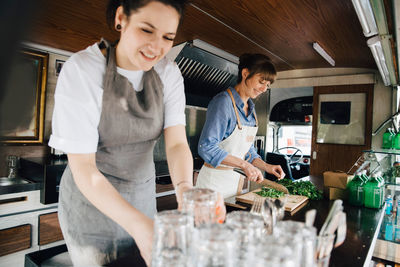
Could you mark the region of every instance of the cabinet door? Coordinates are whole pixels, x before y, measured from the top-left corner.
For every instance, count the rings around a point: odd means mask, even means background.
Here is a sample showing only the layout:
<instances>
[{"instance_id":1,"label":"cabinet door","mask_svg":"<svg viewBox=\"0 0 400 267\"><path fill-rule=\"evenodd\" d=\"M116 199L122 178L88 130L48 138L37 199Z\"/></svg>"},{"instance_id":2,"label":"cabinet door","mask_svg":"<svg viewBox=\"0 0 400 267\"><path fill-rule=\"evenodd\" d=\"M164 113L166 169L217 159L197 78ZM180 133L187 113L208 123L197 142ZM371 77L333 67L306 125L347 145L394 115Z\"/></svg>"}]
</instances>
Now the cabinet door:
<instances>
[{"instance_id":1,"label":"cabinet door","mask_svg":"<svg viewBox=\"0 0 400 267\"><path fill-rule=\"evenodd\" d=\"M0 256L7 255L19 251L30 248L31 246L31 235L32 227L29 223L24 225L22 225L10 228L0 230Z\"/></svg>"},{"instance_id":2,"label":"cabinet door","mask_svg":"<svg viewBox=\"0 0 400 267\"><path fill-rule=\"evenodd\" d=\"M58 213L56 212L52 212L54 213L44 214L39 216L39 237L38 241L39 245L45 245L56 241L63 240L63 236L61 230L58 219Z\"/></svg>"}]
</instances>

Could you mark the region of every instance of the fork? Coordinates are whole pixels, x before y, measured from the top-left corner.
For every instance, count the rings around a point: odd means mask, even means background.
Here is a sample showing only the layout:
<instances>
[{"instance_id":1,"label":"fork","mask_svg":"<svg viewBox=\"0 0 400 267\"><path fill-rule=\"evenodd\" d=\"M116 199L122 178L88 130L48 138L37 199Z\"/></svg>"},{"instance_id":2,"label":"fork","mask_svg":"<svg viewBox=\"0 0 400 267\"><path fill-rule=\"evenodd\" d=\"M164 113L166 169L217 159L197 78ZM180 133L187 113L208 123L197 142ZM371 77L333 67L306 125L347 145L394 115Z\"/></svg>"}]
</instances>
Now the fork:
<instances>
[{"instance_id":1,"label":"fork","mask_svg":"<svg viewBox=\"0 0 400 267\"><path fill-rule=\"evenodd\" d=\"M258 215L260 215L262 214L262 210L263 198L258 196L255 196L253 200L253 204L251 208L250 213Z\"/></svg>"}]
</instances>

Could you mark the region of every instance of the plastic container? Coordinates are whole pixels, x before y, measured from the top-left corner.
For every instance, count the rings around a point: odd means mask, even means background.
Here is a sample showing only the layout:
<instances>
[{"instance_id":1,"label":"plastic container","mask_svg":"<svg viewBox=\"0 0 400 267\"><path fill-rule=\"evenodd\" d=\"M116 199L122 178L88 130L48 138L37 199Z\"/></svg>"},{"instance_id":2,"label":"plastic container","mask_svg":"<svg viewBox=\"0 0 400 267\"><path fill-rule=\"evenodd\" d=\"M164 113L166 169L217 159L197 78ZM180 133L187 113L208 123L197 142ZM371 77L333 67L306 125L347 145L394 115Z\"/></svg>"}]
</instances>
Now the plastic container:
<instances>
[{"instance_id":1,"label":"plastic container","mask_svg":"<svg viewBox=\"0 0 400 267\"><path fill-rule=\"evenodd\" d=\"M376 174L373 174L369 180L364 186L364 206L370 208L376 208L376 209L381 207L382 197L382 191L379 180L376 178Z\"/></svg>"},{"instance_id":2,"label":"plastic container","mask_svg":"<svg viewBox=\"0 0 400 267\"><path fill-rule=\"evenodd\" d=\"M392 241L394 238L393 233L394 235L393 226L393 215L391 214L387 215L385 215L383 221L383 227L384 231L383 235L385 240Z\"/></svg>"},{"instance_id":3,"label":"plastic container","mask_svg":"<svg viewBox=\"0 0 400 267\"><path fill-rule=\"evenodd\" d=\"M356 206L360 206L364 205L364 191L363 184L364 186L364 181L361 177L361 173L356 173L353 178L347 185L348 195L348 199L350 204Z\"/></svg>"},{"instance_id":4,"label":"plastic container","mask_svg":"<svg viewBox=\"0 0 400 267\"><path fill-rule=\"evenodd\" d=\"M388 195L386 198L385 203L386 201L386 213L387 215L392 213L393 205L393 200L391 196L392 195Z\"/></svg>"}]
</instances>

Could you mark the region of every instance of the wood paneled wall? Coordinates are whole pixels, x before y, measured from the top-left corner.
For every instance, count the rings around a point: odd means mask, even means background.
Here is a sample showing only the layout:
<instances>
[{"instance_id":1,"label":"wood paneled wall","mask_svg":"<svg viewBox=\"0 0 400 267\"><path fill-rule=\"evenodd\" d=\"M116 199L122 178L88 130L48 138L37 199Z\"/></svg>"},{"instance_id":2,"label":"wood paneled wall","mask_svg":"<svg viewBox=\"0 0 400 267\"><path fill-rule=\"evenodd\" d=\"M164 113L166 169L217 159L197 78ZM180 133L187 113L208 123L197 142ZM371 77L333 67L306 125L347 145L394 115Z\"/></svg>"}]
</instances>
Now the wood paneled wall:
<instances>
[{"instance_id":1,"label":"wood paneled wall","mask_svg":"<svg viewBox=\"0 0 400 267\"><path fill-rule=\"evenodd\" d=\"M375 64L367 44L355 11L350 1L302 0L269 1L259 0L245 1L233 0L193 0L187 7L185 16L175 41L176 44L198 38L217 47L237 56L246 52L255 52L267 54L277 66L279 71L294 69L326 67L331 67L322 57L313 50L312 43L317 42L335 59L337 67L358 67L375 68ZM65 0L61 1L41 0L40 12L33 21L29 38L30 41L74 52L81 50L103 37L113 40L118 38L116 32L108 27L105 21L106 0Z\"/></svg>"}]
</instances>

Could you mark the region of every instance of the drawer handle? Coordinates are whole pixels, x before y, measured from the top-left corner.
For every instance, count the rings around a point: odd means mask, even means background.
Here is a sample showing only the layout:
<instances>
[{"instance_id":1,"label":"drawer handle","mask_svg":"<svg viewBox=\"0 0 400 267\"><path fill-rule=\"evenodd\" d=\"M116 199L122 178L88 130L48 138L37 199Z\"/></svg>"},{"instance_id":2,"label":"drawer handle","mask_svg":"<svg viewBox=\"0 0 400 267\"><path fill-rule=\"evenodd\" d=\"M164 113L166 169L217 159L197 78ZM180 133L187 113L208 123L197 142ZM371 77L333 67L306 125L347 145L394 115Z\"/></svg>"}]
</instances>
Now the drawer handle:
<instances>
[{"instance_id":1,"label":"drawer handle","mask_svg":"<svg viewBox=\"0 0 400 267\"><path fill-rule=\"evenodd\" d=\"M0 205L8 204L11 203L15 203L20 202L27 201L27 197L25 195L24 197L20 197L5 199L0 200Z\"/></svg>"}]
</instances>

